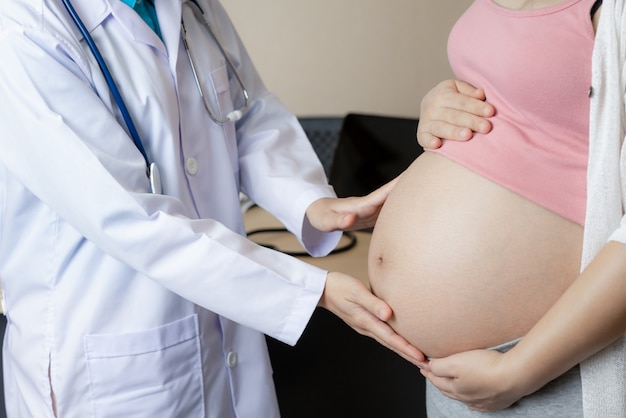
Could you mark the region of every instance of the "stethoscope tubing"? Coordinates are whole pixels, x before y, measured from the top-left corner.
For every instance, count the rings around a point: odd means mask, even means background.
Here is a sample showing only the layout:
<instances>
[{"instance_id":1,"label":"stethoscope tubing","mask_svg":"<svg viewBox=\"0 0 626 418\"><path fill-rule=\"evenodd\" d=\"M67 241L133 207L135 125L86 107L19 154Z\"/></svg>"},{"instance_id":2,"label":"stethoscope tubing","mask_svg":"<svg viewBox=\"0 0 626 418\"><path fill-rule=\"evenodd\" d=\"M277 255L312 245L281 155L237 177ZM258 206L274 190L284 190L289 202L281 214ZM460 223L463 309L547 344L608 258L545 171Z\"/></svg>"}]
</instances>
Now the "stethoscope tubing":
<instances>
[{"instance_id":1,"label":"stethoscope tubing","mask_svg":"<svg viewBox=\"0 0 626 418\"><path fill-rule=\"evenodd\" d=\"M68 11L88 45L98 64L117 105L128 129L133 141L145 160L148 175L150 170L150 162L137 130L119 90L105 61L96 45L94 40L88 31L72 5L70 0L62 0L64 5Z\"/></svg>"},{"instance_id":2,"label":"stethoscope tubing","mask_svg":"<svg viewBox=\"0 0 626 418\"><path fill-rule=\"evenodd\" d=\"M235 121L239 120L249 107L249 95L246 89L243 81L233 62L223 46L220 40L216 35L208 21L201 6L198 4L197 0L188 0L190 1L182 3L191 8L192 12L204 26L212 37L231 70L241 88L244 99L244 103L242 107L229 113L223 118L216 116L212 111L209 103L202 87L196 67L194 57L187 39L187 31L183 18L181 21L181 29L183 36L183 44L190 63L195 82L205 108L212 120L216 123L221 125L231 121Z\"/></svg>"}]
</instances>

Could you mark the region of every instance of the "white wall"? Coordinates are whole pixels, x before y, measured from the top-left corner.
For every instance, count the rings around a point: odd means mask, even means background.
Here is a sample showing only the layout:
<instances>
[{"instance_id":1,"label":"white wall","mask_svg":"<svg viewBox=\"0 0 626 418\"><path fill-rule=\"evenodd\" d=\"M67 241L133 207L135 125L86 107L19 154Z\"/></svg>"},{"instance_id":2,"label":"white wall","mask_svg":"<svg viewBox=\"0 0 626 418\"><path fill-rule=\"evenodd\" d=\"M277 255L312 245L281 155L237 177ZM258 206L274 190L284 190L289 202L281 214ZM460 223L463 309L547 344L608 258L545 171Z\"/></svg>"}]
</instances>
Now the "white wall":
<instances>
[{"instance_id":1,"label":"white wall","mask_svg":"<svg viewBox=\"0 0 626 418\"><path fill-rule=\"evenodd\" d=\"M418 116L421 97L439 81L452 76L447 62L446 47L448 33L454 22L472 1L470 0L222 0L268 87L275 92L292 111L300 116L336 116L351 112L360 112L412 117Z\"/></svg>"}]
</instances>

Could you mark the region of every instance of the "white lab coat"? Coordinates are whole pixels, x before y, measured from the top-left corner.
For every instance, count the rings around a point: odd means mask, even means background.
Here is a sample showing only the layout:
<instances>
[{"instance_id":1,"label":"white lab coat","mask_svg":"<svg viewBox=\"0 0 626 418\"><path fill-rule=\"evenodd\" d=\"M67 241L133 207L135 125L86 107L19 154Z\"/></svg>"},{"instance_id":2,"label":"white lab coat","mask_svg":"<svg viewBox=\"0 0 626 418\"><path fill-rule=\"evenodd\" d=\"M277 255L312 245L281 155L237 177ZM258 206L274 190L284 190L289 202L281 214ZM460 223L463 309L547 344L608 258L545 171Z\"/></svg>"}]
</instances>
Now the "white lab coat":
<instances>
[{"instance_id":1,"label":"white lab coat","mask_svg":"<svg viewBox=\"0 0 626 418\"><path fill-rule=\"evenodd\" d=\"M167 417L263 418L279 416L263 333L292 344L298 340L323 290L326 272L283 255L252 244L244 238L238 197L241 190L284 222L315 255L327 253L338 241L338 234L315 233L305 219L305 208L316 198L334 196L322 169L295 118L264 87L218 0L199 1L241 74L252 98L251 108L239 122L219 126L211 122L197 92L180 37L181 0L157 0L163 43L135 12L118 0L72 0L110 67L137 126L150 160L159 163L165 195L150 195L144 160L129 136L99 68L59 0L0 1L0 276L8 325L4 346L6 397L9 417L52 417L51 389L55 395L59 417ZM206 92L219 96L219 108L224 115L242 100L240 91L212 39L200 33L194 19L186 17Z\"/></svg>"}]
</instances>

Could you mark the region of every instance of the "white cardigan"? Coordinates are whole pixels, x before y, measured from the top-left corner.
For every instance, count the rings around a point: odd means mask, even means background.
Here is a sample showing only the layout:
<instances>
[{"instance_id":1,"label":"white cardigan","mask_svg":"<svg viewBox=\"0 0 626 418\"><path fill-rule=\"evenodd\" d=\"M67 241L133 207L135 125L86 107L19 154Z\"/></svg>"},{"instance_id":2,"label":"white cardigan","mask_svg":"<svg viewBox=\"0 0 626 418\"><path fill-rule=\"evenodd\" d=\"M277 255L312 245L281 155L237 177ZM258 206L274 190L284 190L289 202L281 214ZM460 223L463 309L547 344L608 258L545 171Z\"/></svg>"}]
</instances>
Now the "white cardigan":
<instances>
[{"instance_id":1,"label":"white cardigan","mask_svg":"<svg viewBox=\"0 0 626 418\"><path fill-rule=\"evenodd\" d=\"M604 0L594 48L592 74L592 94L590 116L590 140L587 195L587 207L582 264L583 269L609 240L626 243L626 219L623 214L626 203L626 150L624 146L626 115L624 95L626 91L626 77L624 73L624 65L626 57L626 9L625 0ZM583 362L581 368L583 390L584 418L626 418L626 337L623 337L614 344Z\"/></svg>"}]
</instances>

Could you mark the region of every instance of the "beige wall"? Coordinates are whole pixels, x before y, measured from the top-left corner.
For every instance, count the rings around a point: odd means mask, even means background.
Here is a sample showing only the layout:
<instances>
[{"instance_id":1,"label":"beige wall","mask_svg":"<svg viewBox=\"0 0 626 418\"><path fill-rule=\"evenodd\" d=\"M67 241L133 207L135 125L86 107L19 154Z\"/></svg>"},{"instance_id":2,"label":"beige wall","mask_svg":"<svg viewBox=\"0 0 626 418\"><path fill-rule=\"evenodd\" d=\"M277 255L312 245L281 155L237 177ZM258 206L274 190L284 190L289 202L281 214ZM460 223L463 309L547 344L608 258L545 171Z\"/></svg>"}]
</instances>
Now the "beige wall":
<instances>
[{"instance_id":1,"label":"beige wall","mask_svg":"<svg viewBox=\"0 0 626 418\"><path fill-rule=\"evenodd\" d=\"M292 111L300 116L337 116L352 112L361 112L411 117L418 116L421 97L440 80L451 77L445 50L448 33L453 23L472 1L465 0L222 0L268 87L275 92Z\"/></svg>"}]
</instances>

